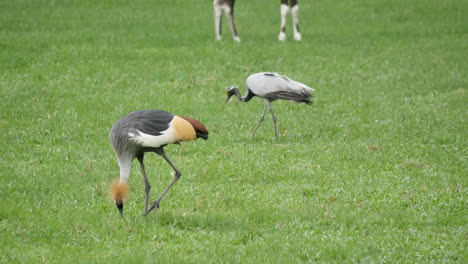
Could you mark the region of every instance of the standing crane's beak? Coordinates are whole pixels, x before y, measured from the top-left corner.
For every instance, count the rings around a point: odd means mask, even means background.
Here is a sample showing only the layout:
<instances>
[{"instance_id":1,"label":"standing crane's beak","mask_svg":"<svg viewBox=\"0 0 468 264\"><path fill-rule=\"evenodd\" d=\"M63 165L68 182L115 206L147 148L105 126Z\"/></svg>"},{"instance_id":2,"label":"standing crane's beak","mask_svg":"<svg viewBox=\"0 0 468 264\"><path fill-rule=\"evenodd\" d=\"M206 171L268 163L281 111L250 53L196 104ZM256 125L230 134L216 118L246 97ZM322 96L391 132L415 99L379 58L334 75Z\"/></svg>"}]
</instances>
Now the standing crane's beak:
<instances>
[{"instance_id":1,"label":"standing crane's beak","mask_svg":"<svg viewBox=\"0 0 468 264\"><path fill-rule=\"evenodd\" d=\"M228 87L227 90L227 98L225 102L226 104L229 100L235 93L233 88L236 88L232 86L230 87Z\"/></svg>"}]
</instances>

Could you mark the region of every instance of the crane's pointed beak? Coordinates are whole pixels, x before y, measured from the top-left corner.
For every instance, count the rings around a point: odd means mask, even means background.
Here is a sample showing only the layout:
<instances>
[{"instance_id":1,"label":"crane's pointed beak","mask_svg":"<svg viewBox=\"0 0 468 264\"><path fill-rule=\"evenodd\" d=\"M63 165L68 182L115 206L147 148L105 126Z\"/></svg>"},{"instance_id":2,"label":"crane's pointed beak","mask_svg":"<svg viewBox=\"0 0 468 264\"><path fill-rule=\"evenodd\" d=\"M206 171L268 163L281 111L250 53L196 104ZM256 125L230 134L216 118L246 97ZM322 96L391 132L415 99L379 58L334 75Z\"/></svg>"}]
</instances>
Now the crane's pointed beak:
<instances>
[{"instance_id":1,"label":"crane's pointed beak","mask_svg":"<svg viewBox=\"0 0 468 264\"><path fill-rule=\"evenodd\" d=\"M229 103L228 102L233 94L229 94L228 92L228 95L226 99L225 103Z\"/></svg>"},{"instance_id":2,"label":"crane's pointed beak","mask_svg":"<svg viewBox=\"0 0 468 264\"><path fill-rule=\"evenodd\" d=\"M118 209L121 216L122 218L123 216L123 203L121 200L120 202L116 202L116 205Z\"/></svg>"},{"instance_id":3,"label":"crane's pointed beak","mask_svg":"<svg viewBox=\"0 0 468 264\"><path fill-rule=\"evenodd\" d=\"M207 134L200 132L196 132L196 134L197 138L201 138L205 140L208 140L208 134Z\"/></svg>"},{"instance_id":4,"label":"crane's pointed beak","mask_svg":"<svg viewBox=\"0 0 468 264\"><path fill-rule=\"evenodd\" d=\"M237 87L231 86L227 88L227 98L225 102L226 104L229 100L235 93L234 89Z\"/></svg>"}]
</instances>

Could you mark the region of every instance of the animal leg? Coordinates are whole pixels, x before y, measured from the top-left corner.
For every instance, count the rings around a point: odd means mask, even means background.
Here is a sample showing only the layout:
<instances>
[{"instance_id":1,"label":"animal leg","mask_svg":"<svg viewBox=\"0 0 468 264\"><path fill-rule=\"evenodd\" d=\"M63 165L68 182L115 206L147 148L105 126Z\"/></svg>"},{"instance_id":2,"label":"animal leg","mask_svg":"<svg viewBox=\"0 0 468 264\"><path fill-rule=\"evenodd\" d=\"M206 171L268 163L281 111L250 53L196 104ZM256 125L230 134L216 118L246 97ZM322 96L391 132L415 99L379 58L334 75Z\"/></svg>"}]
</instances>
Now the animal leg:
<instances>
[{"instance_id":1,"label":"animal leg","mask_svg":"<svg viewBox=\"0 0 468 264\"><path fill-rule=\"evenodd\" d=\"M144 178L145 188L145 215L148 209L149 197L151 186L146 173L144 163L144 154L141 154L137 156L142 172Z\"/></svg>"},{"instance_id":2,"label":"animal leg","mask_svg":"<svg viewBox=\"0 0 468 264\"><path fill-rule=\"evenodd\" d=\"M283 0L280 7L281 21L280 32L278 38L279 41L283 41L286 40L286 26L287 18L289 10L289 5L288 7L287 0L285 4Z\"/></svg>"},{"instance_id":3,"label":"animal leg","mask_svg":"<svg viewBox=\"0 0 468 264\"><path fill-rule=\"evenodd\" d=\"M236 42L240 42L240 38L238 36L234 21L234 6L230 7L225 7L226 15L227 20L230 28L233 39Z\"/></svg>"},{"instance_id":4,"label":"animal leg","mask_svg":"<svg viewBox=\"0 0 468 264\"><path fill-rule=\"evenodd\" d=\"M256 131L260 125L264 120L265 113L267 106L267 102L268 102L266 99L264 107L263 112L259 120L257 125L253 131L251 135L251 139L253 138Z\"/></svg>"},{"instance_id":5,"label":"animal leg","mask_svg":"<svg viewBox=\"0 0 468 264\"><path fill-rule=\"evenodd\" d=\"M273 112L270 101L269 102L267 99L266 104L268 107L270 111L272 118L274 124L275 134L276 139L278 139L277 124L277 119Z\"/></svg>"},{"instance_id":6,"label":"animal leg","mask_svg":"<svg viewBox=\"0 0 468 264\"><path fill-rule=\"evenodd\" d=\"M217 3L217 1L214 1L213 6L214 6L214 10L215 28L215 40L219 41L222 39L221 34L221 21L222 15L223 9L222 11L222 6Z\"/></svg>"},{"instance_id":7,"label":"animal leg","mask_svg":"<svg viewBox=\"0 0 468 264\"><path fill-rule=\"evenodd\" d=\"M157 209L159 208L159 204L162 199L175 182L181 177L181 173L180 172L175 166L168 158L164 152L164 150L160 150L156 152L156 153L163 157L170 165L174 170L174 178L171 182L162 193L159 197L152 205L145 214L145 216L154 209L156 208Z\"/></svg>"},{"instance_id":8,"label":"animal leg","mask_svg":"<svg viewBox=\"0 0 468 264\"><path fill-rule=\"evenodd\" d=\"M302 39L301 32L300 34L299 27L299 5L297 4L294 5L292 2L291 13L292 13L293 25L293 32L294 40L299 41L303 40Z\"/></svg>"}]
</instances>

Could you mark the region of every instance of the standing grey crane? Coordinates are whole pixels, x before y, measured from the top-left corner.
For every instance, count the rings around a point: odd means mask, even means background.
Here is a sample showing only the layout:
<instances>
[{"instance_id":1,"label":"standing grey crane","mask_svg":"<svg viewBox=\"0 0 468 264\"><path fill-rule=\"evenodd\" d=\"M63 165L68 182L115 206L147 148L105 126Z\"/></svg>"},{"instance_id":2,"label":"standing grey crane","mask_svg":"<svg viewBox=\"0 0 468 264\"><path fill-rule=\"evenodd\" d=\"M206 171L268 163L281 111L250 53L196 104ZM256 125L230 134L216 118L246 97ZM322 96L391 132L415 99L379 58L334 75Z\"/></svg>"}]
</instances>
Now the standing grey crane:
<instances>
[{"instance_id":1,"label":"standing grey crane","mask_svg":"<svg viewBox=\"0 0 468 264\"><path fill-rule=\"evenodd\" d=\"M228 96L226 102L235 94L239 100L243 102L248 102L252 97L257 96L265 100L265 104L263 112L257 124L251 135L252 139L256 131L264 119L266 109L269 108L273 120L275 131L275 136L278 140L277 123L276 125L277 120L271 107L271 102L280 99L294 101L300 103L312 104L312 97L311 92L315 92L314 89L302 83L293 80L277 73L265 72L259 72L261 73L256 73L249 76L246 81L247 93L244 97L241 96L238 88L234 86L228 87L227 92Z\"/></svg>"},{"instance_id":2,"label":"standing grey crane","mask_svg":"<svg viewBox=\"0 0 468 264\"><path fill-rule=\"evenodd\" d=\"M112 146L116 154L120 170L120 180L112 185L112 195L122 217L123 215L123 204L128 188L128 180L130 173L132 163L135 157L139 160L145 184L145 216L155 208L159 208L159 204L161 200L174 183L181 177L181 173L168 158L164 151L164 147L168 144L174 144L184 141L194 140L198 138L208 139L208 130L198 121L188 117L174 115L168 112L160 110L148 109L150 110L141 110L130 113L120 119L112 126L109 137ZM149 194L151 187L145 169L143 160L145 152L153 152L163 157L168 164L174 169L174 178L154 203L148 209L149 198Z\"/></svg>"}]
</instances>

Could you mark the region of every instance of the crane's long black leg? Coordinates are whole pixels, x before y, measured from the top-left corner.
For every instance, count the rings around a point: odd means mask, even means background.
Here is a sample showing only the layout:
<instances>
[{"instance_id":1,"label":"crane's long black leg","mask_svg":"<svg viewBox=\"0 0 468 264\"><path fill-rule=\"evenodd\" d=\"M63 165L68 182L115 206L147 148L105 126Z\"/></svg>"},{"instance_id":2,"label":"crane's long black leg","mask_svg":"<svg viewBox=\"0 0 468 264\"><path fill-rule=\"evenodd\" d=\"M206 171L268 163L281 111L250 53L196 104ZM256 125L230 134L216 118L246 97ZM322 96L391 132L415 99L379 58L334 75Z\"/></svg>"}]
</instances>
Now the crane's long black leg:
<instances>
[{"instance_id":1,"label":"crane's long black leg","mask_svg":"<svg viewBox=\"0 0 468 264\"><path fill-rule=\"evenodd\" d=\"M257 125L253 131L251 135L251 139L253 138L255 133L256 133L256 131L260 125L264 120L265 113L266 111L268 99L267 101L266 99L264 107L263 112L259 120Z\"/></svg>"},{"instance_id":2,"label":"crane's long black leg","mask_svg":"<svg viewBox=\"0 0 468 264\"><path fill-rule=\"evenodd\" d=\"M275 135L276 139L278 139L277 124L277 119L272 109L270 101L266 100L266 104L268 107L272 116L273 124L274 122Z\"/></svg>"},{"instance_id":3,"label":"crane's long black leg","mask_svg":"<svg viewBox=\"0 0 468 264\"><path fill-rule=\"evenodd\" d=\"M145 215L148 209L149 199L149 195L151 187L151 186L146 173L144 163L144 153L137 155L138 161L139 161L142 172L144 178L145 188Z\"/></svg>"},{"instance_id":4,"label":"crane's long black leg","mask_svg":"<svg viewBox=\"0 0 468 264\"><path fill-rule=\"evenodd\" d=\"M176 181L181 177L181 173L180 172L175 166L168 158L162 149L156 152L156 153L162 156L170 165L174 170L174 178L171 182L162 193L159 197L146 212L145 215L145 216L154 209L157 208L159 208L159 204L162 199L164 196Z\"/></svg>"}]
</instances>

